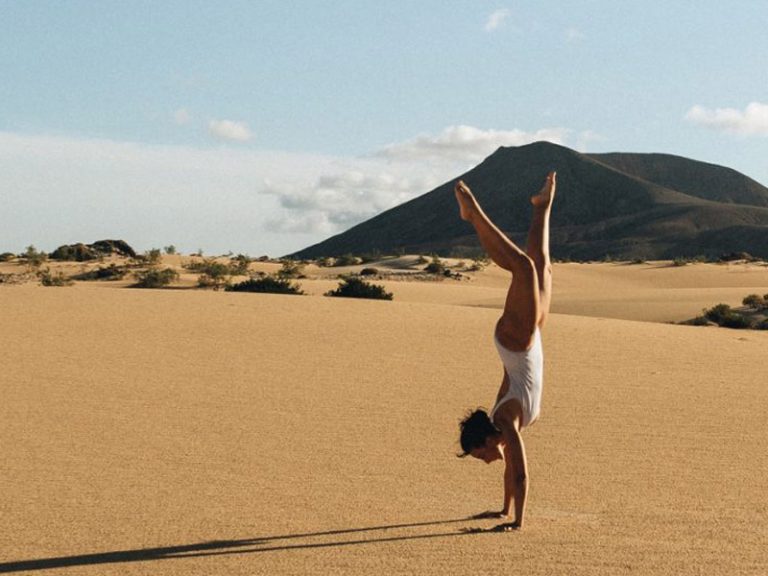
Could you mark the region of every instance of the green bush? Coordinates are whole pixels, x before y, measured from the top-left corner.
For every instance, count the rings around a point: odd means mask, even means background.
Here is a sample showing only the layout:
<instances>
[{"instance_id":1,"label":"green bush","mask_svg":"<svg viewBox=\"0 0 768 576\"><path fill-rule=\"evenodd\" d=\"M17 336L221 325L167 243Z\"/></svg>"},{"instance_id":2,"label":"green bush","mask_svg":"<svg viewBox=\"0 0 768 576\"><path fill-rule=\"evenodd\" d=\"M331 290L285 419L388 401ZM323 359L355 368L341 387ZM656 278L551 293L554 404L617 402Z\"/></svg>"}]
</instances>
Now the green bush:
<instances>
[{"instance_id":1,"label":"green bush","mask_svg":"<svg viewBox=\"0 0 768 576\"><path fill-rule=\"evenodd\" d=\"M720 324L720 326L728 328L737 329L747 329L752 327L752 322L746 317L739 314L734 313L725 317Z\"/></svg>"},{"instance_id":2,"label":"green bush","mask_svg":"<svg viewBox=\"0 0 768 576\"><path fill-rule=\"evenodd\" d=\"M291 260L286 260L282 262L282 267L277 273L278 277L283 278L303 278L304 276L303 271L305 267L303 263Z\"/></svg>"},{"instance_id":3,"label":"green bush","mask_svg":"<svg viewBox=\"0 0 768 576\"><path fill-rule=\"evenodd\" d=\"M32 268L40 268L43 263L47 261L48 257L46 253L38 251L33 245L30 245L22 255L22 257L27 265Z\"/></svg>"},{"instance_id":4,"label":"green bush","mask_svg":"<svg viewBox=\"0 0 768 576\"><path fill-rule=\"evenodd\" d=\"M171 245L164 247L164 250L165 254L170 255L175 255L177 254L177 250L175 246L174 245Z\"/></svg>"},{"instance_id":5,"label":"green bush","mask_svg":"<svg viewBox=\"0 0 768 576\"><path fill-rule=\"evenodd\" d=\"M38 276L40 279L42 285L48 287L59 287L70 286L74 284L73 280L67 277L60 271L55 274L51 272L49 268L47 268L38 272Z\"/></svg>"},{"instance_id":6,"label":"green bush","mask_svg":"<svg viewBox=\"0 0 768 576\"><path fill-rule=\"evenodd\" d=\"M758 323L754 326L755 329L762 330L768 330L768 318L767 318Z\"/></svg>"},{"instance_id":7,"label":"green bush","mask_svg":"<svg viewBox=\"0 0 768 576\"><path fill-rule=\"evenodd\" d=\"M739 329L747 328L751 328L751 321L743 315L736 313L728 304L719 304L708 310L705 310L704 315L707 319L723 327Z\"/></svg>"},{"instance_id":8,"label":"green bush","mask_svg":"<svg viewBox=\"0 0 768 576\"><path fill-rule=\"evenodd\" d=\"M249 256L242 254L238 254L237 256L231 259L229 269L230 267L230 274L235 275L247 275L249 270L249 266L251 262L251 258Z\"/></svg>"},{"instance_id":9,"label":"green bush","mask_svg":"<svg viewBox=\"0 0 768 576\"><path fill-rule=\"evenodd\" d=\"M379 274L379 270L375 268L370 267L368 268L364 268L359 272L360 276L376 276Z\"/></svg>"},{"instance_id":10,"label":"green bush","mask_svg":"<svg viewBox=\"0 0 768 576\"><path fill-rule=\"evenodd\" d=\"M709 309L704 311L704 316L709 320L718 324L721 324L721 321L728 316L733 314L732 308L729 305L721 303Z\"/></svg>"},{"instance_id":11,"label":"green bush","mask_svg":"<svg viewBox=\"0 0 768 576\"><path fill-rule=\"evenodd\" d=\"M429 273L439 275L445 274L446 268L444 264L437 255L432 255L432 259L430 263L426 266L424 270Z\"/></svg>"},{"instance_id":12,"label":"green bush","mask_svg":"<svg viewBox=\"0 0 768 576\"><path fill-rule=\"evenodd\" d=\"M218 289L224 286L228 283L228 277L230 273L230 266L222 263L211 260L206 260L200 269L202 272L198 279L198 286L203 287L210 287Z\"/></svg>"},{"instance_id":13,"label":"green bush","mask_svg":"<svg viewBox=\"0 0 768 576\"><path fill-rule=\"evenodd\" d=\"M7 262L12 260L16 258L15 254L9 252L5 252L5 253L0 254L0 262Z\"/></svg>"},{"instance_id":14,"label":"green bush","mask_svg":"<svg viewBox=\"0 0 768 576\"><path fill-rule=\"evenodd\" d=\"M362 259L358 257L351 254L346 254L335 258L334 265L337 267L342 266L348 266L357 265L362 263Z\"/></svg>"},{"instance_id":15,"label":"green bush","mask_svg":"<svg viewBox=\"0 0 768 576\"><path fill-rule=\"evenodd\" d=\"M765 297L757 294L752 294L747 296L743 300L743 305L751 308L758 309L762 309L767 305Z\"/></svg>"},{"instance_id":16,"label":"green bush","mask_svg":"<svg viewBox=\"0 0 768 576\"><path fill-rule=\"evenodd\" d=\"M145 252L144 257L144 261L150 266L156 266L160 264L162 259L162 253L160 249L154 248Z\"/></svg>"},{"instance_id":17,"label":"green bush","mask_svg":"<svg viewBox=\"0 0 768 576\"><path fill-rule=\"evenodd\" d=\"M371 253L364 253L360 255L361 264L365 264L376 261L381 260L382 256L378 251L375 251Z\"/></svg>"},{"instance_id":18,"label":"green bush","mask_svg":"<svg viewBox=\"0 0 768 576\"><path fill-rule=\"evenodd\" d=\"M295 294L300 295L305 293L301 289L299 284L295 283L288 279L268 275L263 277L255 277L240 283L226 287L226 291L239 292L269 293L284 294Z\"/></svg>"},{"instance_id":19,"label":"green bush","mask_svg":"<svg viewBox=\"0 0 768 576\"><path fill-rule=\"evenodd\" d=\"M73 276L73 279L81 281L108 280L121 280L127 274L127 270L114 264L111 264L107 267L100 267L90 271Z\"/></svg>"},{"instance_id":20,"label":"green bush","mask_svg":"<svg viewBox=\"0 0 768 576\"><path fill-rule=\"evenodd\" d=\"M371 284L360 278L352 277L347 277L342 279L337 289L326 293L325 296L338 297L344 297L373 299L392 300L393 294L385 291L384 286Z\"/></svg>"},{"instance_id":21,"label":"green bush","mask_svg":"<svg viewBox=\"0 0 768 576\"><path fill-rule=\"evenodd\" d=\"M162 288L178 280L179 276L178 272L172 268L168 268L161 270L154 268L138 272L136 272L135 276L138 282L133 286L139 288Z\"/></svg>"}]
</instances>

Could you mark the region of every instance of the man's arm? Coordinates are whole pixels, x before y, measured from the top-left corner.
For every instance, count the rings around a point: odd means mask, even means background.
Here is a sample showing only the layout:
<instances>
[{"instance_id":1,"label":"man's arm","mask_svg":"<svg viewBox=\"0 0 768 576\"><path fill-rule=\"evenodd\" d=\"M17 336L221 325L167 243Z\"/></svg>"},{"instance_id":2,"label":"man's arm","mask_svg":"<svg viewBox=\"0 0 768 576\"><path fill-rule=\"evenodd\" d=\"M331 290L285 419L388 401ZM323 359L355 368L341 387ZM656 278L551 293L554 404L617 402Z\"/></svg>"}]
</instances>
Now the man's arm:
<instances>
[{"instance_id":1,"label":"man's arm","mask_svg":"<svg viewBox=\"0 0 768 576\"><path fill-rule=\"evenodd\" d=\"M527 463L523 441L517 427L510 425L503 427L503 432L506 443L505 449L504 498L503 514L509 515L513 500L515 513L514 527L522 527L528 490Z\"/></svg>"}]
</instances>

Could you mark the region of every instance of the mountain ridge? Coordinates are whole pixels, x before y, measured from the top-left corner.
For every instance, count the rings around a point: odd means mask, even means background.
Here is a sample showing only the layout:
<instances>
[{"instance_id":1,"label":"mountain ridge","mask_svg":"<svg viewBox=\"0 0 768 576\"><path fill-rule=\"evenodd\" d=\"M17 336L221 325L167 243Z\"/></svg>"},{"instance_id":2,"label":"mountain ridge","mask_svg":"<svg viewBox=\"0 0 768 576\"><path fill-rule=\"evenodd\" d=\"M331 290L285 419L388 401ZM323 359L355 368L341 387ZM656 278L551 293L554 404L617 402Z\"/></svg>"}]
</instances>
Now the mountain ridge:
<instances>
[{"instance_id":1,"label":"mountain ridge","mask_svg":"<svg viewBox=\"0 0 768 576\"><path fill-rule=\"evenodd\" d=\"M551 220L551 251L554 258L593 259L609 256L620 259L661 259L679 256L718 255L724 252L748 252L768 259L768 188L732 169L672 155L627 153L585 154L545 141L518 147L500 147L476 167L422 195L375 216L343 232L290 255L299 259L350 253L386 253L411 252L466 256L482 251L470 225L459 219L452 187L459 178L467 182L486 212L515 242L524 243L530 219L529 197L539 189L547 172L558 170L558 193Z\"/></svg>"}]
</instances>

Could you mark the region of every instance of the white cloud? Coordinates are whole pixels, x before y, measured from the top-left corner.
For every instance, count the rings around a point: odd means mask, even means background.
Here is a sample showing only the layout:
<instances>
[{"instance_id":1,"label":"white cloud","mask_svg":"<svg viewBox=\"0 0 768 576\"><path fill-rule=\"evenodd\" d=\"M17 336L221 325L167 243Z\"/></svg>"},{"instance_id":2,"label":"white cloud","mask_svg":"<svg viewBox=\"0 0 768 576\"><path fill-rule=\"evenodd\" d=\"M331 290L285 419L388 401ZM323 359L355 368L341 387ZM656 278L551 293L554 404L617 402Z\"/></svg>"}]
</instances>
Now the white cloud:
<instances>
[{"instance_id":1,"label":"white cloud","mask_svg":"<svg viewBox=\"0 0 768 576\"><path fill-rule=\"evenodd\" d=\"M578 42L584 39L586 35L579 30L575 28L571 27L566 30L565 35L566 41L569 43L573 43Z\"/></svg>"},{"instance_id":2,"label":"white cloud","mask_svg":"<svg viewBox=\"0 0 768 576\"><path fill-rule=\"evenodd\" d=\"M208 253L222 253L230 250L261 254L281 255L322 239L307 233L284 236L264 233L265 219L283 210L275 197L262 193L265 179L288 183L295 181L309 183L331 170L336 158L327 156L221 148L201 149L179 146L156 146L130 142L0 133L0 197L4 200L0 214L0 246L5 250L20 250L30 244L51 251L61 244L118 237L140 250L174 244L184 252L203 248Z\"/></svg>"},{"instance_id":3,"label":"white cloud","mask_svg":"<svg viewBox=\"0 0 768 576\"><path fill-rule=\"evenodd\" d=\"M509 9L498 9L491 14L488 18L485 25L485 30L489 32L498 29L510 15L511 13Z\"/></svg>"},{"instance_id":4,"label":"white cloud","mask_svg":"<svg viewBox=\"0 0 768 576\"><path fill-rule=\"evenodd\" d=\"M246 123L227 120L214 120L209 121L208 129L209 134L218 139L226 141L244 142L250 140L252 135L250 130Z\"/></svg>"},{"instance_id":5,"label":"white cloud","mask_svg":"<svg viewBox=\"0 0 768 576\"><path fill-rule=\"evenodd\" d=\"M192 118L188 110L184 108L181 108L174 111L173 116L174 122L178 125L186 125L190 123Z\"/></svg>"},{"instance_id":6,"label":"white cloud","mask_svg":"<svg viewBox=\"0 0 768 576\"><path fill-rule=\"evenodd\" d=\"M560 128L532 132L483 130L469 126L457 126L402 142L365 157L345 157L225 148L200 149L180 146L157 146L136 143L0 133L0 196L4 204L0 214L0 249L20 251L30 244L49 251L64 243L121 237L139 250L173 244L188 252L202 248L208 253L241 252L282 255L311 245L430 190L470 169L501 145L520 145L543 139L564 144L570 131Z\"/></svg>"},{"instance_id":7,"label":"white cloud","mask_svg":"<svg viewBox=\"0 0 768 576\"><path fill-rule=\"evenodd\" d=\"M563 128L550 128L529 132L518 130L483 130L472 126L460 125L447 127L438 135L421 135L409 141L388 145L376 155L399 160L421 158L429 158L436 160L470 163L477 163L501 146L519 146L542 140L562 145L570 131Z\"/></svg>"},{"instance_id":8,"label":"white cloud","mask_svg":"<svg viewBox=\"0 0 768 576\"><path fill-rule=\"evenodd\" d=\"M414 165L382 166L381 162L359 159L348 162L346 167L337 162L329 172L322 174L308 183L268 183L264 191L278 198L283 213L269 220L268 225L270 230L284 232L303 230L326 235L339 232L430 190L453 176L449 175L441 177L427 170L425 175L413 178Z\"/></svg>"},{"instance_id":9,"label":"white cloud","mask_svg":"<svg viewBox=\"0 0 768 576\"><path fill-rule=\"evenodd\" d=\"M695 124L730 133L745 135L768 135L768 104L757 102L752 102L743 110L728 108L709 109L698 105L693 106L685 115L685 119Z\"/></svg>"}]
</instances>

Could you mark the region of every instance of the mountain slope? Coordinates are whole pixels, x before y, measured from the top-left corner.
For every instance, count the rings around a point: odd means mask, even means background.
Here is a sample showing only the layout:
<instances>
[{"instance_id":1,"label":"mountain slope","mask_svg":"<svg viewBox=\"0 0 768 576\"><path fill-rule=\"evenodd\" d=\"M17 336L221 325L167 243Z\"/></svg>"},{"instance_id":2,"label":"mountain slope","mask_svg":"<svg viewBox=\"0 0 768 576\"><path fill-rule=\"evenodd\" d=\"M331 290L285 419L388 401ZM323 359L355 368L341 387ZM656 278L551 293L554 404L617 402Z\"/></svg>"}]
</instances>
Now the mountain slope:
<instances>
[{"instance_id":1,"label":"mountain slope","mask_svg":"<svg viewBox=\"0 0 768 576\"><path fill-rule=\"evenodd\" d=\"M471 187L486 212L514 241L524 243L530 219L529 197L538 190L548 170L558 171L558 194L551 222L552 255L557 258L595 259L609 254L617 258L653 258L741 251L768 257L768 189L730 169L667 155L621 154L586 155L551 143L540 142L520 147L500 148L479 165L460 177ZM410 252L467 255L480 251L471 226L460 220L454 197L452 180L423 195L380 214L342 233L294 254L300 258L371 252Z\"/></svg>"}]
</instances>

